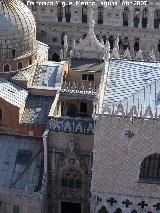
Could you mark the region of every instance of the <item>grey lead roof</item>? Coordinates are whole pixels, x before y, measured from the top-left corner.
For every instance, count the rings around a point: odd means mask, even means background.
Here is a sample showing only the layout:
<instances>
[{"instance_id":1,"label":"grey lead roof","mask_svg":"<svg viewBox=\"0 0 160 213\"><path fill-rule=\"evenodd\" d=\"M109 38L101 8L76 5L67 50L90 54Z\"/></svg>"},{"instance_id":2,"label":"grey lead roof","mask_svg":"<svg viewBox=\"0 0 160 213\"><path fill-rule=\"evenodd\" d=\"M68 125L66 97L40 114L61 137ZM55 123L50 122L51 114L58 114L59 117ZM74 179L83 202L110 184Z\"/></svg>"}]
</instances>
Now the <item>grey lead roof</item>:
<instances>
[{"instance_id":1,"label":"grey lead roof","mask_svg":"<svg viewBox=\"0 0 160 213\"><path fill-rule=\"evenodd\" d=\"M25 136L12 135L4 133L0 133L0 184L0 188L6 188L4 189L13 188L20 190L30 189L33 188L33 191L39 191L41 187L42 178L43 174L43 148L42 139L33 137ZM27 159L23 158L23 154L22 156L18 156L18 152L22 152L23 153L28 152L31 154L29 159ZM23 174L23 172L27 165L28 167L28 168ZM28 164L26 160L30 160L28 162ZM20 174L20 178L18 178L18 177ZM26 162L27 164L24 163ZM30 162L30 167L29 165Z\"/></svg>"},{"instance_id":2,"label":"grey lead roof","mask_svg":"<svg viewBox=\"0 0 160 213\"><path fill-rule=\"evenodd\" d=\"M108 75L106 85L103 102L104 106L106 104L110 105L114 103L119 103L117 102L122 101L139 92L145 87L160 78L160 63L139 62L122 60L110 60L109 65Z\"/></svg>"},{"instance_id":3,"label":"grey lead roof","mask_svg":"<svg viewBox=\"0 0 160 213\"><path fill-rule=\"evenodd\" d=\"M9 103L20 108L21 107L25 104L25 101L27 97L28 93L28 91L22 87L15 83L13 83L4 78L0 77L0 97L5 100Z\"/></svg>"},{"instance_id":4,"label":"grey lead roof","mask_svg":"<svg viewBox=\"0 0 160 213\"><path fill-rule=\"evenodd\" d=\"M33 82L33 86L37 86L54 87L59 87L61 83L61 81L63 70L64 62L55 62L47 61L49 62L44 62L40 64L36 71Z\"/></svg>"},{"instance_id":5,"label":"grey lead roof","mask_svg":"<svg viewBox=\"0 0 160 213\"><path fill-rule=\"evenodd\" d=\"M95 72L102 71L104 68L104 62L102 60L92 59L80 59L72 58L71 61L71 69L82 71L97 71Z\"/></svg>"},{"instance_id":6,"label":"grey lead roof","mask_svg":"<svg viewBox=\"0 0 160 213\"><path fill-rule=\"evenodd\" d=\"M48 115L50 111L52 104L54 100L54 97L44 96L40 96L32 95L30 94L27 99L24 111L22 115L20 123L29 124L39 124L44 125L47 123L48 119Z\"/></svg>"}]
</instances>

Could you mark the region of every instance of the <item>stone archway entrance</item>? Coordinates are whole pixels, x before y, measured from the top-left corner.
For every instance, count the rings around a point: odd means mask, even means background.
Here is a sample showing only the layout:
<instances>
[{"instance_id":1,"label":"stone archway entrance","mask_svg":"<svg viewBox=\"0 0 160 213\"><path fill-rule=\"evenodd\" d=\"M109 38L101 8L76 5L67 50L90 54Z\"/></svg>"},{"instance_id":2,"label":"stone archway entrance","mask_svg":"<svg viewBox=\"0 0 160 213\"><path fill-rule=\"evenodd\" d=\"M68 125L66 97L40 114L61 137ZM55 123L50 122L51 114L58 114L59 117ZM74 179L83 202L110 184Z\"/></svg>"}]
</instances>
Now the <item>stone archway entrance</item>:
<instances>
[{"instance_id":1,"label":"stone archway entrance","mask_svg":"<svg viewBox=\"0 0 160 213\"><path fill-rule=\"evenodd\" d=\"M52 61L59 62L60 62L60 58L58 54L56 53L55 52L52 56Z\"/></svg>"},{"instance_id":2,"label":"stone archway entrance","mask_svg":"<svg viewBox=\"0 0 160 213\"><path fill-rule=\"evenodd\" d=\"M81 213L81 204L79 203L65 202L61 202L61 213Z\"/></svg>"}]
</instances>

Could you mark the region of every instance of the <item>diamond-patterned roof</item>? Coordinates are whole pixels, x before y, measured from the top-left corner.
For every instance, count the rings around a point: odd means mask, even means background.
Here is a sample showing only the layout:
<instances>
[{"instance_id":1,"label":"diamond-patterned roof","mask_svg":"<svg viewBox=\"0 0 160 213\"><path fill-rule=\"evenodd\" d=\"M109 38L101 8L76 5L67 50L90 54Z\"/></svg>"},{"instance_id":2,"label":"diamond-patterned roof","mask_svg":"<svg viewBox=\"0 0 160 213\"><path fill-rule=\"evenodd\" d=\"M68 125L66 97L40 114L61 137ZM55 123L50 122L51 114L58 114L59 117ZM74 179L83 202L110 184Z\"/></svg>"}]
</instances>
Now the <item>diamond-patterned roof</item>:
<instances>
[{"instance_id":1,"label":"diamond-patterned roof","mask_svg":"<svg viewBox=\"0 0 160 213\"><path fill-rule=\"evenodd\" d=\"M140 62L135 61L119 60L111 60L109 63L109 67L108 74L105 91L104 95L103 104L110 104L117 103L124 100L128 98L139 91L140 91L145 87L160 78L160 63Z\"/></svg>"},{"instance_id":2,"label":"diamond-patterned roof","mask_svg":"<svg viewBox=\"0 0 160 213\"><path fill-rule=\"evenodd\" d=\"M28 93L28 91L22 87L17 84L11 82L4 78L0 77L0 97L5 100L9 103L20 108L21 107L25 104L25 101L27 97Z\"/></svg>"}]
</instances>

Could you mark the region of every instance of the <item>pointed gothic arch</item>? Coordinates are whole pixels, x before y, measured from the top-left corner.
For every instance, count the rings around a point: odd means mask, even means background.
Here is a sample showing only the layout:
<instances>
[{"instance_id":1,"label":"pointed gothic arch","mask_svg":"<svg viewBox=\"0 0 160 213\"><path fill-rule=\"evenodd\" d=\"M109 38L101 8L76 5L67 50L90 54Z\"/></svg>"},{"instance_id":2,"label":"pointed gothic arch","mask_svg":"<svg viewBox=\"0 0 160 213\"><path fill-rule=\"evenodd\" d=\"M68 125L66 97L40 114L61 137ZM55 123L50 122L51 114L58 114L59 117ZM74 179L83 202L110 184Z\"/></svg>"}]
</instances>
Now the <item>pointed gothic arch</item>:
<instances>
[{"instance_id":1,"label":"pointed gothic arch","mask_svg":"<svg viewBox=\"0 0 160 213\"><path fill-rule=\"evenodd\" d=\"M152 154L143 159L143 160L140 167L139 180L142 181L149 182L147 181L152 182L160 182L160 154L156 153L155 153L153 154Z\"/></svg>"},{"instance_id":2,"label":"pointed gothic arch","mask_svg":"<svg viewBox=\"0 0 160 213\"><path fill-rule=\"evenodd\" d=\"M9 72L10 70L10 65L9 64L5 64L3 67L3 71L5 72Z\"/></svg>"}]
</instances>

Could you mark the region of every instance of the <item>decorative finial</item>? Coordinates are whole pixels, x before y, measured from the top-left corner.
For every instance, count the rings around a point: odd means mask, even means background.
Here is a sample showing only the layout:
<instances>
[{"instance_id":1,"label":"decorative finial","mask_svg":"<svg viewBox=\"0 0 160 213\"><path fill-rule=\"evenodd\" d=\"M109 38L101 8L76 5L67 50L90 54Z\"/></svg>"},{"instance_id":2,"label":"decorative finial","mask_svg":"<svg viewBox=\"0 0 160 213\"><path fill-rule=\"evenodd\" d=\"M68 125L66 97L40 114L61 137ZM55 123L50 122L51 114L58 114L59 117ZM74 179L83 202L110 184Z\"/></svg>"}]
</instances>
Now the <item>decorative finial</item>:
<instances>
[{"instance_id":1,"label":"decorative finial","mask_svg":"<svg viewBox=\"0 0 160 213\"><path fill-rule=\"evenodd\" d=\"M124 51L123 58L126 59L130 60L131 59L131 55L129 50L127 46L127 49Z\"/></svg>"},{"instance_id":2,"label":"decorative finial","mask_svg":"<svg viewBox=\"0 0 160 213\"><path fill-rule=\"evenodd\" d=\"M63 50L61 49L59 53L60 59L61 60L63 60L64 56L63 54Z\"/></svg>"},{"instance_id":3,"label":"decorative finial","mask_svg":"<svg viewBox=\"0 0 160 213\"><path fill-rule=\"evenodd\" d=\"M119 59L120 57L119 52L116 47L114 47L112 52L111 57L115 59Z\"/></svg>"},{"instance_id":4,"label":"decorative finial","mask_svg":"<svg viewBox=\"0 0 160 213\"><path fill-rule=\"evenodd\" d=\"M73 51L76 45L75 39L74 37L72 44L72 49Z\"/></svg>"},{"instance_id":5,"label":"decorative finial","mask_svg":"<svg viewBox=\"0 0 160 213\"><path fill-rule=\"evenodd\" d=\"M116 39L115 42L115 47L117 50L118 52L119 50L119 34L118 34Z\"/></svg>"},{"instance_id":6,"label":"decorative finial","mask_svg":"<svg viewBox=\"0 0 160 213\"><path fill-rule=\"evenodd\" d=\"M110 44L108 40L107 39L105 46L109 51L110 49Z\"/></svg>"},{"instance_id":7,"label":"decorative finial","mask_svg":"<svg viewBox=\"0 0 160 213\"><path fill-rule=\"evenodd\" d=\"M154 50L152 49L149 55L149 61L156 61L156 56L155 58Z\"/></svg>"},{"instance_id":8,"label":"decorative finial","mask_svg":"<svg viewBox=\"0 0 160 213\"><path fill-rule=\"evenodd\" d=\"M73 56L73 50L70 50L70 58L74 57Z\"/></svg>"},{"instance_id":9,"label":"decorative finial","mask_svg":"<svg viewBox=\"0 0 160 213\"><path fill-rule=\"evenodd\" d=\"M67 35L65 33L64 40L64 48L68 49L68 44Z\"/></svg>"},{"instance_id":10,"label":"decorative finial","mask_svg":"<svg viewBox=\"0 0 160 213\"><path fill-rule=\"evenodd\" d=\"M107 39L104 49L104 59L110 58L110 44L108 40Z\"/></svg>"},{"instance_id":11,"label":"decorative finial","mask_svg":"<svg viewBox=\"0 0 160 213\"><path fill-rule=\"evenodd\" d=\"M143 57L142 50L139 50L136 54L136 55L135 59L141 61L143 61Z\"/></svg>"},{"instance_id":12,"label":"decorative finial","mask_svg":"<svg viewBox=\"0 0 160 213\"><path fill-rule=\"evenodd\" d=\"M94 19L94 11L91 7L89 10L89 27L90 29L94 29L95 22Z\"/></svg>"}]
</instances>

